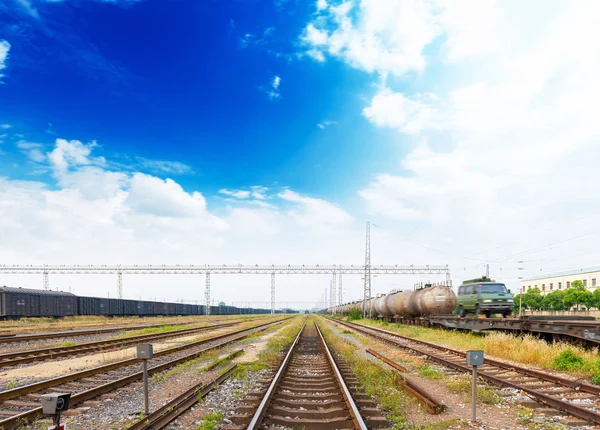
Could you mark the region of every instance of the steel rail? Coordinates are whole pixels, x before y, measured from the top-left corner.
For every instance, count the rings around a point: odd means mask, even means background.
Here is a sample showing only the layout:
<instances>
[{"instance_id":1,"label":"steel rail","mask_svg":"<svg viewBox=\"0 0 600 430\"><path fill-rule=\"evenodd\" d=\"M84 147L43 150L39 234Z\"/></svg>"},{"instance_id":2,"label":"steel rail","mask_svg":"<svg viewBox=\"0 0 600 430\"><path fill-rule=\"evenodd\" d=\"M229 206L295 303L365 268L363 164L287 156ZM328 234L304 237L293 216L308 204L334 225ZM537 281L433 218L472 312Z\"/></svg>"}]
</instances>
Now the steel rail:
<instances>
[{"instance_id":1,"label":"steel rail","mask_svg":"<svg viewBox=\"0 0 600 430\"><path fill-rule=\"evenodd\" d=\"M406 392L417 399L422 404L426 407L429 413L436 414L443 412L447 408L444 404L438 401L420 387L408 379L404 375L400 374L401 380L395 380L395 383ZM371 349L367 349L366 352L385 362L385 363L399 372L405 372L407 369L379 353Z\"/></svg>"},{"instance_id":2,"label":"steel rail","mask_svg":"<svg viewBox=\"0 0 600 430\"><path fill-rule=\"evenodd\" d=\"M171 401L153 413L130 426L127 430L145 430L147 429L158 430L162 429L197 403L211 391L224 381L230 377L237 368L237 363L228 368L225 372L205 385L193 387L181 395Z\"/></svg>"},{"instance_id":3,"label":"steel rail","mask_svg":"<svg viewBox=\"0 0 600 430\"><path fill-rule=\"evenodd\" d=\"M114 332L159 327L166 325L182 325L191 324L191 322L170 322L170 323L127 326L108 327L74 330L70 330L42 333L10 333L0 335L0 344L22 342L45 339L72 337Z\"/></svg>"},{"instance_id":4,"label":"steel rail","mask_svg":"<svg viewBox=\"0 0 600 430\"><path fill-rule=\"evenodd\" d=\"M300 337L306 326L306 319L294 341L290 347L279 368L276 374L268 388L263 398L249 424L247 430L254 430L262 420L275 391L280 382L281 378L288 366L291 357L299 341Z\"/></svg>"},{"instance_id":5,"label":"steel rail","mask_svg":"<svg viewBox=\"0 0 600 430\"><path fill-rule=\"evenodd\" d=\"M545 373L541 371L534 370L492 359L486 357L485 363L508 370L523 374L549 382L561 384L579 391L587 392L591 394L600 395L600 386L594 385L577 380L573 380L566 378ZM426 341L414 339L409 337L375 327L366 326L361 324L349 323L353 325L363 327L377 332L392 336L409 341L416 342L441 351L454 353L466 358L466 353L456 349Z\"/></svg>"},{"instance_id":6,"label":"steel rail","mask_svg":"<svg viewBox=\"0 0 600 430\"><path fill-rule=\"evenodd\" d=\"M227 339L217 345L193 353L148 369L148 376L158 373L176 365L196 358L208 351L216 349L250 336L252 331L260 331L265 330L268 326L281 323L288 318L276 321L249 328L238 332L239 334L231 339ZM82 392L72 395L70 399L70 406L75 406L78 404L142 379L144 373L140 371L117 380L109 382ZM42 414L42 408L38 407L7 418L0 421L0 429L7 430L17 428L33 420ZM249 333L239 333L244 331ZM232 337L232 334L227 335ZM216 340L213 337L212 341Z\"/></svg>"},{"instance_id":7,"label":"steel rail","mask_svg":"<svg viewBox=\"0 0 600 430\"><path fill-rule=\"evenodd\" d=\"M486 373L483 369L480 369L478 376L496 385L514 388L526 393L538 401L551 407L561 412L565 412L577 417L596 424L600 424L600 414L594 412L590 410L565 401L560 400L541 392L516 383L511 382ZM453 368L459 371L468 373L472 370L470 366L465 365L454 362L418 348L413 347L388 338L376 332L383 332L387 335L396 336L394 333L379 329L373 329L358 324L336 321L342 324L394 345L410 350L419 354L424 354L434 361L447 367ZM429 342L422 341L397 335L398 337L420 344L431 346ZM437 344L435 349L443 349L449 352L453 352L453 349L442 347ZM552 375L545 375L549 377Z\"/></svg>"},{"instance_id":8,"label":"steel rail","mask_svg":"<svg viewBox=\"0 0 600 430\"><path fill-rule=\"evenodd\" d=\"M0 392L0 400L6 400L15 398L25 394L36 392L46 388L88 377L96 374L105 373L111 370L132 365L140 361L138 358L131 358L116 362L77 372L43 381L37 382L31 384ZM160 357L198 346L242 333L246 331L285 321L289 318L282 319L272 322L266 323L208 338L187 344L165 349L154 353L155 358Z\"/></svg>"},{"instance_id":9,"label":"steel rail","mask_svg":"<svg viewBox=\"0 0 600 430\"><path fill-rule=\"evenodd\" d=\"M315 326L320 337L321 342L323 346L336 378L345 399L346 403L349 407L349 411L351 415L356 429L367 430L367 427L347 387L335 361L329 349L319 326L315 320Z\"/></svg>"},{"instance_id":10,"label":"steel rail","mask_svg":"<svg viewBox=\"0 0 600 430\"><path fill-rule=\"evenodd\" d=\"M167 332L142 335L118 339L108 339L97 341L83 343L72 346L41 348L0 354L0 368L25 363L74 355L86 352L92 352L108 350L130 345L134 345L142 341L149 341L182 336L202 332L213 329L221 329L242 323L240 322L233 322L231 323L221 324L178 330Z\"/></svg>"}]
</instances>

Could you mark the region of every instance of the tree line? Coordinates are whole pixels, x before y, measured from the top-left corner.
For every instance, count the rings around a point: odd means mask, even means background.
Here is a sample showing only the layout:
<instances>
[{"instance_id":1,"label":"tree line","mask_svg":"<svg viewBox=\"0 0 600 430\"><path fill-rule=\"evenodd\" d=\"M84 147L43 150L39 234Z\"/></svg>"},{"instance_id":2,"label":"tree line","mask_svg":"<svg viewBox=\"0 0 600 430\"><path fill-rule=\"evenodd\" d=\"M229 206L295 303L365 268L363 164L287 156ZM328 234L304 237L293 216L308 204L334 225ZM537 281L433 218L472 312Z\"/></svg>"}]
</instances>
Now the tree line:
<instances>
[{"instance_id":1,"label":"tree line","mask_svg":"<svg viewBox=\"0 0 600 430\"><path fill-rule=\"evenodd\" d=\"M536 310L559 311L569 310L575 306L578 310L580 306L584 306L589 309L594 308L600 309L600 289L596 289L593 293L585 288L584 283L580 280L576 280L571 283L571 287L565 290L557 290L543 296L538 288L530 289L523 294L519 294L514 298L515 304L515 313L519 313L519 305L522 295L522 305L523 309Z\"/></svg>"}]
</instances>

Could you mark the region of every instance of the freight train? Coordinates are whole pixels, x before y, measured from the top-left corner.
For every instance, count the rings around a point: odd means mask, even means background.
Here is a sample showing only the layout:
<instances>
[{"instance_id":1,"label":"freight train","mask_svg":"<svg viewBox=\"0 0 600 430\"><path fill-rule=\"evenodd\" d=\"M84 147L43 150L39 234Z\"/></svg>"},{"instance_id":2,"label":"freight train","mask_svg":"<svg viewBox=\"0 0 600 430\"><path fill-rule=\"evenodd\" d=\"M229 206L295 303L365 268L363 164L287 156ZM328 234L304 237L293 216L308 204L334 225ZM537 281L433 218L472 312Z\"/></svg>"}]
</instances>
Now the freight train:
<instances>
[{"instance_id":1,"label":"freight train","mask_svg":"<svg viewBox=\"0 0 600 430\"><path fill-rule=\"evenodd\" d=\"M67 292L40 290L0 286L0 319L8 319L24 317L59 317L81 315L130 316L178 315L206 315L206 310L204 305L177 303L170 303L136 300L87 297L83 297ZM257 314L268 314L272 310L257 308L240 308L232 306L210 306L210 315ZM281 309L275 313L284 313Z\"/></svg>"},{"instance_id":2,"label":"freight train","mask_svg":"<svg viewBox=\"0 0 600 430\"><path fill-rule=\"evenodd\" d=\"M505 285L485 277L464 281L459 288L458 297L451 287L444 284L431 285L427 283L424 287L409 291L395 291L366 300L365 309L374 318L391 321L398 320L414 322L418 319L422 321L432 315L449 315L457 312L462 318L472 313L476 316L482 314L489 318L494 314L500 314L504 317L510 316L514 308L514 301L510 291L506 289ZM346 315L353 310L363 310L363 300L328 308L326 313Z\"/></svg>"},{"instance_id":3,"label":"freight train","mask_svg":"<svg viewBox=\"0 0 600 430\"><path fill-rule=\"evenodd\" d=\"M436 285L427 285L423 288L409 291L400 291L396 290L384 295L366 300L365 307L373 317L386 320L408 320L436 314L451 314L456 307L457 301L457 297L451 287L441 284ZM353 310L363 310L363 300L338 306L327 308L327 313L346 315Z\"/></svg>"}]
</instances>

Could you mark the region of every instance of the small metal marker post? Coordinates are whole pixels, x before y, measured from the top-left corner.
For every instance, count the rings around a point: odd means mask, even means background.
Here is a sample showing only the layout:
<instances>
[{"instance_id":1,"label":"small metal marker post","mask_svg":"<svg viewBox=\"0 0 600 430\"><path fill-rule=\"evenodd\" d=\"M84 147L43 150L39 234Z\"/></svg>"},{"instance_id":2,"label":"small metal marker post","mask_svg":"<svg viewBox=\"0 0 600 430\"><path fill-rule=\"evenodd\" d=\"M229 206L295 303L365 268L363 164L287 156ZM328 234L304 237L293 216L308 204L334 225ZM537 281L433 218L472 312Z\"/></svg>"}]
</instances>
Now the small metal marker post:
<instances>
[{"instance_id":1,"label":"small metal marker post","mask_svg":"<svg viewBox=\"0 0 600 430\"><path fill-rule=\"evenodd\" d=\"M137 347L137 358L142 359L143 367L143 378L144 400L144 415L147 416L149 415L149 399L148 376L148 370L147 363L148 359L152 358L153 354L153 349L152 344L138 344Z\"/></svg>"},{"instance_id":2,"label":"small metal marker post","mask_svg":"<svg viewBox=\"0 0 600 430\"><path fill-rule=\"evenodd\" d=\"M484 350L473 350L466 352L466 357L467 365L471 365L473 367L472 386L472 413L471 420L474 424L476 421L477 391L477 367L483 365L484 361Z\"/></svg>"}]
</instances>

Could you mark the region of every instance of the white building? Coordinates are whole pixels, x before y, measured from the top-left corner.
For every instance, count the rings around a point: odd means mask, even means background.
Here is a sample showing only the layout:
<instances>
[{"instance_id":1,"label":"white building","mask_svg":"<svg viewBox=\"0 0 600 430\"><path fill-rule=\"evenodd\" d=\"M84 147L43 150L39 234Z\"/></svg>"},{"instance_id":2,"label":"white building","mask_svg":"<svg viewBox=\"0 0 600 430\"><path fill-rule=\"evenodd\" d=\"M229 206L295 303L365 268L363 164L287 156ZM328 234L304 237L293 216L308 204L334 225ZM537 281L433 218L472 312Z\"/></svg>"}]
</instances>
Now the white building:
<instances>
[{"instance_id":1,"label":"white building","mask_svg":"<svg viewBox=\"0 0 600 430\"><path fill-rule=\"evenodd\" d=\"M538 288L542 295L558 290L564 290L570 287L572 282L580 279L588 290L593 291L600 286L600 267L572 270L536 276L525 280L521 281L521 292L524 293L533 288Z\"/></svg>"}]
</instances>

